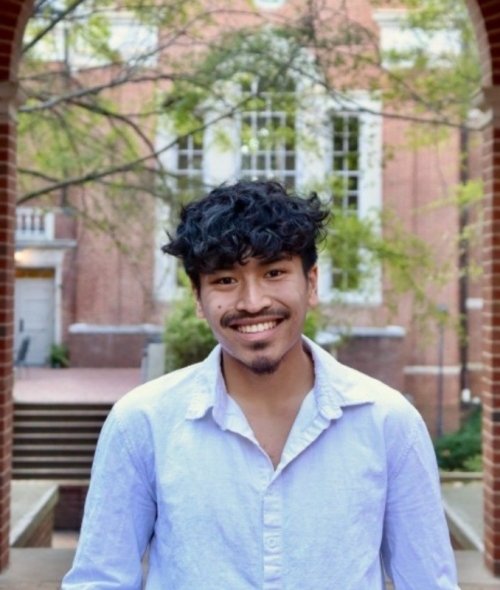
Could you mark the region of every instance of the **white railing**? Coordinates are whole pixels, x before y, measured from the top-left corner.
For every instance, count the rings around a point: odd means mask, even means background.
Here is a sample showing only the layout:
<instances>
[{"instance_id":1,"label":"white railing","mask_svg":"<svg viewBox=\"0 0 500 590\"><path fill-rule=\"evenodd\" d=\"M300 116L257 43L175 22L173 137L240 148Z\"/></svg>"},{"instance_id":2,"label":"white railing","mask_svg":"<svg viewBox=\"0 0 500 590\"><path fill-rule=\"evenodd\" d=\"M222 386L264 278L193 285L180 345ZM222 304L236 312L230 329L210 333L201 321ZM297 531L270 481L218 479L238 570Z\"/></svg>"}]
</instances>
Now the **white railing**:
<instances>
[{"instance_id":1,"label":"white railing","mask_svg":"<svg viewBox=\"0 0 500 590\"><path fill-rule=\"evenodd\" d=\"M49 241L54 239L54 214L37 208L18 207L16 210L16 241Z\"/></svg>"}]
</instances>

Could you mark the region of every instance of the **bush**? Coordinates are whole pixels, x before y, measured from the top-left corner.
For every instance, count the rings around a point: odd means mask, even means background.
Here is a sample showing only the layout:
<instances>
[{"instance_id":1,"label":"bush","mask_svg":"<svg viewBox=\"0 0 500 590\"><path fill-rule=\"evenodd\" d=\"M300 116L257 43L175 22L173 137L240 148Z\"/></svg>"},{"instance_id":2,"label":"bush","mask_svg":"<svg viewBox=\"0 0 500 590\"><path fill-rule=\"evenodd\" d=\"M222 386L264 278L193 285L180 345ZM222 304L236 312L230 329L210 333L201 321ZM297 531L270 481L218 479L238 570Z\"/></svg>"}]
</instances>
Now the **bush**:
<instances>
[{"instance_id":1,"label":"bush","mask_svg":"<svg viewBox=\"0 0 500 590\"><path fill-rule=\"evenodd\" d=\"M167 317L165 326L164 339L166 351L165 370L169 372L201 361L205 359L217 343L206 321L196 316L196 304L193 296L188 292L184 297L175 303Z\"/></svg>"},{"instance_id":2,"label":"bush","mask_svg":"<svg viewBox=\"0 0 500 590\"><path fill-rule=\"evenodd\" d=\"M52 344L51 347L49 357L49 363L52 368L67 368L70 366L69 357L69 352L68 347L64 344Z\"/></svg>"},{"instance_id":3,"label":"bush","mask_svg":"<svg viewBox=\"0 0 500 590\"><path fill-rule=\"evenodd\" d=\"M482 469L481 458L481 412L480 407L474 409L468 419L458 431L444 436L434 442L434 446L439 467L444 470L451 471L455 470L464 471L477 471Z\"/></svg>"}]
</instances>

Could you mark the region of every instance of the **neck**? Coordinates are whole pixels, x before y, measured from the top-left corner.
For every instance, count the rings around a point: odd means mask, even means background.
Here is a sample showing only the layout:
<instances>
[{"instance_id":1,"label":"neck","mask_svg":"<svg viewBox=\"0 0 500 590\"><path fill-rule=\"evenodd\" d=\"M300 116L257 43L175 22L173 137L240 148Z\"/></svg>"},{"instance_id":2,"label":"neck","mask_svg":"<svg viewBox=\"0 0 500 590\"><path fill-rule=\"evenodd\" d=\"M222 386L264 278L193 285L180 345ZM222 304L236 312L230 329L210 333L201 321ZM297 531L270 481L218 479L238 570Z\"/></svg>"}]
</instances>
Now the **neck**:
<instances>
[{"instance_id":1,"label":"neck","mask_svg":"<svg viewBox=\"0 0 500 590\"><path fill-rule=\"evenodd\" d=\"M227 390L236 401L257 406L271 408L277 408L290 401L298 399L302 400L312 388L314 383L314 368L312 360L300 341L294 349L290 350L273 373L269 374L257 374L246 366L223 351L222 356L222 367Z\"/></svg>"}]
</instances>

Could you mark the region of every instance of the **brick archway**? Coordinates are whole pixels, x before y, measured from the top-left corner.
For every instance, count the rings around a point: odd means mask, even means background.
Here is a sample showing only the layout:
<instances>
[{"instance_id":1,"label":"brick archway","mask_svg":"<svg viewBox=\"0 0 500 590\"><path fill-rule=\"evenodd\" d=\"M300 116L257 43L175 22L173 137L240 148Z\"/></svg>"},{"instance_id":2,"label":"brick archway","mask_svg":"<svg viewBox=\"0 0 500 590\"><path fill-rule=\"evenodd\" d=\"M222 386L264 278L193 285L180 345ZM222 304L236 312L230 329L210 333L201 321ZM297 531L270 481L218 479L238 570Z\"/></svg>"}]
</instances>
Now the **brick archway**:
<instances>
[{"instance_id":1,"label":"brick archway","mask_svg":"<svg viewBox=\"0 0 500 590\"><path fill-rule=\"evenodd\" d=\"M483 176L485 189L483 243L484 278L483 287L484 308L483 315L483 425L485 564L495 575L500 576L500 156L500 11L497 0L467 0L482 59L482 90L477 104L490 115L484 133Z\"/></svg>"},{"instance_id":2,"label":"brick archway","mask_svg":"<svg viewBox=\"0 0 500 590\"><path fill-rule=\"evenodd\" d=\"M21 43L25 26L31 12L33 0L8 0L0 2L0 189L0 570L6 567L9 557L10 486L12 433L12 388L13 376L12 371L14 260L14 215L16 188L16 141L15 120L18 92L17 73Z\"/></svg>"},{"instance_id":3,"label":"brick archway","mask_svg":"<svg viewBox=\"0 0 500 590\"><path fill-rule=\"evenodd\" d=\"M485 264L484 291L484 400L485 518L485 561L490 570L500 576L500 362L500 249L500 11L497 0L467 0L481 52L483 65L483 106L491 112L491 123L485 131L484 174L486 194L485 202L484 255ZM25 26L33 5L33 0L1 0L0 5L0 284L0 571L6 567L8 560L11 441L12 437L12 380L14 212L15 194L15 155L16 151L15 118L18 89L16 80L21 42Z\"/></svg>"}]
</instances>

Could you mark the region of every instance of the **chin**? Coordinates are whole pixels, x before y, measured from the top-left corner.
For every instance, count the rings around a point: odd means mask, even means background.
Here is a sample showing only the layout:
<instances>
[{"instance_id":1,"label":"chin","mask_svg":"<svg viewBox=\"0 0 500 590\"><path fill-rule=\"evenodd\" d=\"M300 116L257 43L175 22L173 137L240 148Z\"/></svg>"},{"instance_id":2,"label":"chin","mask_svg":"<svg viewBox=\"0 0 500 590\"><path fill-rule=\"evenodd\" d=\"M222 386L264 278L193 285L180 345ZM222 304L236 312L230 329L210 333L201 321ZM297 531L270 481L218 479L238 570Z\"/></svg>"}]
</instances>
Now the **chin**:
<instances>
[{"instance_id":1,"label":"chin","mask_svg":"<svg viewBox=\"0 0 500 590\"><path fill-rule=\"evenodd\" d=\"M275 373L281 363L281 359L277 361L272 360L266 357L259 357L252 362L252 363L246 366L255 374L258 375L269 375Z\"/></svg>"}]
</instances>

